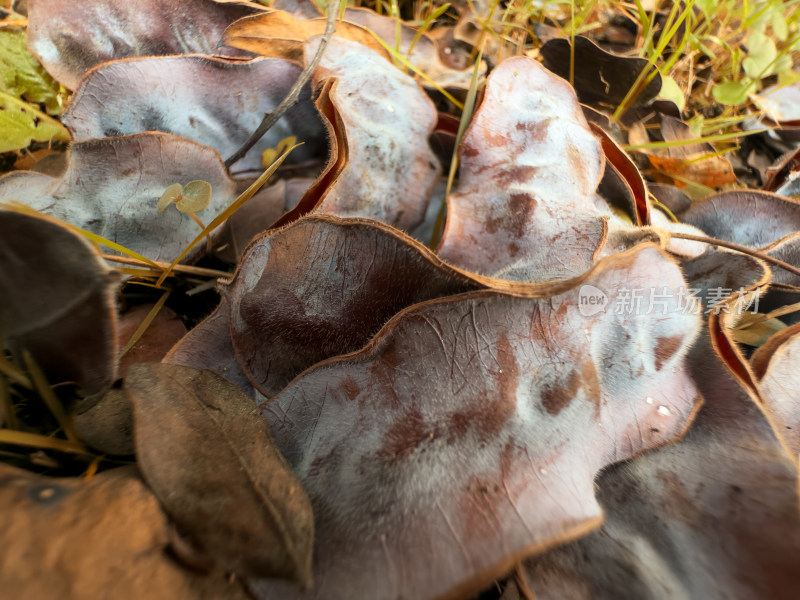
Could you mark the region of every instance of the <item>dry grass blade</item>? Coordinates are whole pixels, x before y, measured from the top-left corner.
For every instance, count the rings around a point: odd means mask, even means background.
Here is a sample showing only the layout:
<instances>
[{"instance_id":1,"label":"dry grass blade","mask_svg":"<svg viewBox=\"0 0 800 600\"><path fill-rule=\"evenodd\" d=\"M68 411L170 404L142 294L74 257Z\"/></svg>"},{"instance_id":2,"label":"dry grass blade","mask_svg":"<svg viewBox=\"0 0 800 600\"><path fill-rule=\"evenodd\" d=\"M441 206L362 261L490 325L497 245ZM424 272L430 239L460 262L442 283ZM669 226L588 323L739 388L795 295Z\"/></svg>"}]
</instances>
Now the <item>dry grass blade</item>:
<instances>
[{"instance_id":1,"label":"dry grass blade","mask_svg":"<svg viewBox=\"0 0 800 600\"><path fill-rule=\"evenodd\" d=\"M75 442L21 431L14 431L7 429L0 429L0 443L4 443L29 447L40 449L43 448L71 453L84 454L89 454L87 448L79 442Z\"/></svg>"},{"instance_id":2,"label":"dry grass blade","mask_svg":"<svg viewBox=\"0 0 800 600\"><path fill-rule=\"evenodd\" d=\"M445 194L445 199L437 217L430 243L430 247L434 249L438 243L442 234L447 207L447 198L451 191L458 165L458 155L462 139L465 131L473 116L478 87L478 79L482 57L482 52L479 51L475 64L468 92L466 97L463 111L460 119L448 176Z\"/></svg>"},{"instance_id":3,"label":"dry grass blade","mask_svg":"<svg viewBox=\"0 0 800 600\"><path fill-rule=\"evenodd\" d=\"M134 332L129 340L120 352L118 359L121 359L126 353L132 349L135 344L139 341L158 314L169 296L172 290L167 290L154 305L140 325Z\"/></svg>"},{"instance_id":4,"label":"dry grass blade","mask_svg":"<svg viewBox=\"0 0 800 600\"><path fill-rule=\"evenodd\" d=\"M28 389L33 389L30 379L18 368L1 355L0 356L0 374L5 375L10 381Z\"/></svg>"},{"instance_id":5,"label":"dry grass blade","mask_svg":"<svg viewBox=\"0 0 800 600\"><path fill-rule=\"evenodd\" d=\"M43 372L31 354L26 349L23 353L23 358L37 392L44 401L50 411L55 417L68 440L74 444L80 445L80 440L73 427L71 422L64 409L61 402L55 394L47 381Z\"/></svg>"}]
</instances>

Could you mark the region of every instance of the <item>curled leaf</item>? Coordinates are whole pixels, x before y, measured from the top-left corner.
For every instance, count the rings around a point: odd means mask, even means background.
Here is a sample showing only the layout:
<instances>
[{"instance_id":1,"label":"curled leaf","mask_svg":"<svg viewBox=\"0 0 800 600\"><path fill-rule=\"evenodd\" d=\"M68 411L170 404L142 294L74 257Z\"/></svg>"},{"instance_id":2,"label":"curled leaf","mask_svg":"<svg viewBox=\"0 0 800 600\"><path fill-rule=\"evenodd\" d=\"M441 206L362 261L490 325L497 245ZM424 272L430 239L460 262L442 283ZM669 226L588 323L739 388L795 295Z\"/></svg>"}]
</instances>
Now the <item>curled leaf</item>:
<instances>
[{"instance_id":1,"label":"curled leaf","mask_svg":"<svg viewBox=\"0 0 800 600\"><path fill-rule=\"evenodd\" d=\"M477 111L461 144L460 153L461 174L456 192L449 197L446 227L438 252L445 260L474 272L517 281L540 281L569 278L585 271L604 242L607 231L605 217L610 216L608 207L594 195L603 172L604 157L601 145L591 132L569 84L529 58L515 57L505 61L494 70L487 81L483 103Z\"/></svg>"},{"instance_id":2,"label":"curled leaf","mask_svg":"<svg viewBox=\"0 0 800 600\"><path fill-rule=\"evenodd\" d=\"M717 194L694 204L681 215L681 220L704 231L710 236L753 248L763 248L789 235L800 231L800 201L775 194L756 190L734 190Z\"/></svg>"},{"instance_id":3,"label":"curled leaf","mask_svg":"<svg viewBox=\"0 0 800 600\"><path fill-rule=\"evenodd\" d=\"M316 588L302 595L278 582L262 581L254 586L260 598L408 598L467 597L507 571L518 560L585 533L599 524L602 513L593 495L593 478L599 469L680 436L700 399L686 371L685 355L699 327L698 316L678 311L676 292L685 284L678 268L653 246L642 246L599 263L585 278L540 290L541 298L517 298L488 289L422 303L400 312L360 351L325 361L304 372L263 407L278 445L299 474L314 507L317 532L314 561ZM606 294L610 301L622 287L644 288L665 286L665 306L653 313L617 314L611 302L594 313L579 298L587 293Z\"/></svg>"},{"instance_id":4,"label":"curled leaf","mask_svg":"<svg viewBox=\"0 0 800 600\"><path fill-rule=\"evenodd\" d=\"M326 192L316 211L343 217L365 217L381 220L400 229L410 230L422 221L431 191L440 171L439 164L427 141L438 119L433 104L413 79L371 50L356 43L334 37L329 44L313 77L315 86L327 78L336 78L337 84L331 88L330 97L344 130L349 158L348 164ZM311 42L308 48L310 56L317 43Z\"/></svg>"},{"instance_id":5,"label":"curled leaf","mask_svg":"<svg viewBox=\"0 0 800 600\"><path fill-rule=\"evenodd\" d=\"M115 242L152 260L171 261L196 237L197 225L191 216L172 209L159 214L159 200L168 186L181 181L188 181L201 174L214 190L208 210L216 216L232 203L236 196L234 183L228 174L218 154L212 149L169 134L148 133L138 135L76 142L70 147L67 170L58 178L31 172L15 172L0 178L0 201L18 201L32 208Z\"/></svg>"},{"instance_id":6,"label":"curled leaf","mask_svg":"<svg viewBox=\"0 0 800 600\"><path fill-rule=\"evenodd\" d=\"M705 342L692 351L693 376L707 400L685 437L676 443L645 454L624 465L613 467L599 478L599 499L606 511L606 521L599 531L527 563L527 578L538 599L551 600L567 598L578 600L632 600L666 598L722 600L732 598L770 598L789 600L800 594L796 565L800 557L800 514L798 510L797 463L784 452L762 410L728 374Z\"/></svg>"},{"instance_id":7,"label":"curled leaf","mask_svg":"<svg viewBox=\"0 0 800 600\"><path fill-rule=\"evenodd\" d=\"M360 348L398 311L416 302L476 289L484 285L446 266L421 244L378 222L350 219L346 220L320 215L305 218L287 227L261 236L249 246L231 283L223 292L230 304L230 336L239 364L256 389L271 397L303 370L324 359Z\"/></svg>"}]
</instances>

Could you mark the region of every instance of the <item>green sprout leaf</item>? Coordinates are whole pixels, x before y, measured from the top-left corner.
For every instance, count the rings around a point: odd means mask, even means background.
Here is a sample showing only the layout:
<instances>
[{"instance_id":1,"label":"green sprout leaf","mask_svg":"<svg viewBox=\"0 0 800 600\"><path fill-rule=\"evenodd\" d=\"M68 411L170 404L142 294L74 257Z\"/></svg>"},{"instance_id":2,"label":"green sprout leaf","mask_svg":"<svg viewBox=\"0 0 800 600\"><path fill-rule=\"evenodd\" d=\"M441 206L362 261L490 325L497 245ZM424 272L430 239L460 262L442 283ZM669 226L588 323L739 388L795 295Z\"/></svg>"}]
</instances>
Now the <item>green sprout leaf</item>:
<instances>
[{"instance_id":1,"label":"green sprout leaf","mask_svg":"<svg viewBox=\"0 0 800 600\"><path fill-rule=\"evenodd\" d=\"M183 190L183 186L179 183L175 183L167 187L167 188L158 201L158 212L163 213L170 204L177 202L182 198Z\"/></svg>"},{"instance_id":2,"label":"green sprout leaf","mask_svg":"<svg viewBox=\"0 0 800 600\"><path fill-rule=\"evenodd\" d=\"M192 180L183 189L183 195L176 203L176 207L180 212L189 213L200 211L207 207L212 197L212 187L209 182L201 180Z\"/></svg>"},{"instance_id":3,"label":"green sprout leaf","mask_svg":"<svg viewBox=\"0 0 800 600\"><path fill-rule=\"evenodd\" d=\"M672 101L677 105L680 111L685 110L686 99L684 93L673 77L672 76L661 74L662 86L657 98Z\"/></svg>"},{"instance_id":4,"label":"green sprout leaf","mask_svg":"<svg viewBox=\"0 0 800 600\"><path fill-rule=\"evenodd\" d=\"M715 100L721 104L729 106L735 106L743 104L747 99L749 93L756 91L756 82L744 77L742 80L737 82L731 81L715 85L712 89L712 94Z\"/></svg>"},{"instance_id":5,"label":"green sprout leaf","mask_svg":"<svg viewBox=\"0 0 800 600\"><path fill-rule=\"evenodd\" d=\"M742 65L747 76L753 79L759 79L773 74L774 70L774 62L779 54L773 40L762 33L756 31L751 33L747 41L748 53L747 57L743 60Z\"/></svg>"}]
</instances>

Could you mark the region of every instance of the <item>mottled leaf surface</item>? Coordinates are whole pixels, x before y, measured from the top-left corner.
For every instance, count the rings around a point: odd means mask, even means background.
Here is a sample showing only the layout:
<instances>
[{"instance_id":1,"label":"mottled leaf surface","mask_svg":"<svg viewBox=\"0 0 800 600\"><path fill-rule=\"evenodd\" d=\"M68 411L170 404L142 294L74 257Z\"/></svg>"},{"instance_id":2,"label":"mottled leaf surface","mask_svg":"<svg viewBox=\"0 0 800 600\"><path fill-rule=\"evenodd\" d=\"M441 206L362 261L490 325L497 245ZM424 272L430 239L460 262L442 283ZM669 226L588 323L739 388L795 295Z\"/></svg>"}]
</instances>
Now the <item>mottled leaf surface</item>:
<instances>
[{"instance_id":1,"label":"mottled leaf surface","mask_svg":"<svg viewBox=\"0 0 800 600\"><path fill-rule=\"evenodd\" d=\"M754 248L763 248L790 234L800 231L800 202L784 196L756 190L734 190L716 194L700 202L696 202L681 215L681 221L695 226L704 231L710 236Z\"/></svg>"},{"instance_id":2,"label":"mottled leaf surface","mask_svg":"<svg viewBox=\"0 0 800 600\"><path fill-rule=\"evenodd\" d=\"M237 582L230 582L222 570L200 575L179 566L166 552L170 536L170 526L156 498L144 484L133 467L115 469L90 478L53 479L0 464L0 522L5 542L0 548L0 579L3 583L3 595L12 598L57 598L76 600L111 597L122 600L185 598L211 600L222 598L244 600L248 597Z\"/></svg>"},{"instance_id":3,"label":"mottled leaf surface","mask_svg":"<svg viewBox=\"0 0 800 600\"><path fill-rule=\"evenodd\" d=\"M800 370L797 366L800 362L800 325L796 324L777 333L754 353L751 362L758 378L766 411L771 417L779 435L794 456L800 455Z\"/></svg>"},{"instance_id":4,"label":"mottled leaf surface","mask_svg":"<svg viewBox=\"0 0 800 600\"><path fill-rule=\"evenodd\" d=\"M421 301L481 288L482 284L448 267L421 244L380 223L353 219L344 220L328 216L312 216L259 238L250 245L230 286L223 291L230 305L230 335L239 364L254 386L265 395L272 396L303 370L326 358L359 349L399 310Z\"/></svg>"},{"instance_id":5,"label":"mottled leaf surface","mask_svg":"<svg viewBox=\"0 0 800 600\"><path fill-rule=\"evenodd\" d=\"M84 73L94 66L107 61L134 56L155 56L194 53L213 54L218 52L222 35L226 27L235 20L262 11L255 3L206 0L146 0L133 3L122 3L111 0L85 0L78 9L71 0L31 0L27 3L29 45L33 53L53 77L68 88L75 90Z\"/></svg>"},{"instance_id":6,"label":"mottled leaf surface","mask_svg":"<svg viewBox=\"0 0 800 600\"><path fill-rule=\"evenodd\" d=\"M800 525L796 463L785 453L762 410L726 372L706 342L694 349L690 357L694 378L706 399L695 422L681 441L641 456L624 465L613 467L599 479L599 499L607 514L602 530L526 564L528 579L538 599L633 600L767 598L791 600L800 594L796 568L800 555Z\"/></svg>"},{"instance_id":7,"label":"mottled leaf surface","mask_svg":"<svg viewBox=\"0 0 800 600\"><path fill-rule=\"evenodd\" d=\"M137 135L77 142L70 147L67 171L57 178L31 172L15 172L0 178L0 201L18 201L44 213L102 236L152 260L172 261L197 235L200 229L192 217L171 207L162 213L158 213L158 200L169 185L202 179L212 184L213 193L210 205L197 215L207 222L224 210L235 198L235 184L228 174L218 154L212 149L169 134L148 133ZM201 248L197 246L190 257L197 255Z\"/></svg>"},{"instance_id":8,"label":"mottled leaf surface","mask_svg":"<svg viewBox=\"0 0 800 600\"><path fill-rule=\"evenodd\" d=\"M562 293L537 299L513 297L493 291L478 291L419 304L397 314L363 350L321 363L303 373L263 408L279 447L297 471L314 507L317 533L314 561L315 589L303 594L275 582L263 581L254 586L260 598L410 598L467 597L507 571L515 561L582 534L599 525L602 513L593 496L593 477L603 467L669 441L683 431L700 398L686 371L684 357L699 328L699 316L676 310L676 291L685 284L677 266L650 244L604 261ZM579 299L589 286L612 299L622 287L667 289L664 310L619 314L609 305L591 314Z\"/></svg>"},{"instance_id":9,"label":"mottled leaf surface","mask_svg":"<svg viewBox=\"0 0 800 600\"><path fill-rule=\"evenodd\" d=\"M134 406L136 452L139 466L146 480L182 532L196 540L204 551L227 569L244 576L274 576L308 583L314 530L310 504L297 478L273 444L266 422L255 409L253 402L239 388L214 373L177 365L154 363L141 363L131 367L123 385Z\"/></svg>"},{"instance_id":10,"label":"mottled leaf surface","mask_svg":"<svg viewBox=\"0 0 800 600\"><path fill-rule=\"evenodd\" d=\"M224 159L233 154L259 125L265 113L272 111L288 93L301 71L299 65L280 59L257 59L245 62L196 55L142 58L118 61L101 65L89 72L77 90L63 119L76 139L107 137L155 131L171 133L215 148ZM307 85L301 92L299 100L233 168L237 171L263 171L261 156L264 150L275 147L284 138L294 136L303 144L289 155L288 163L300 163L313 158L320 150L324 131L310 98L310 90Z\"/></svg>"},{"instance_id":11,"label":"mottled leaf surface","mask_svg":"<svg viewBox=\"0 0 800 600\"><path fill-rule=\"evenodd\" d=\"M485 275L521 281L542 281L572 277L586 271L605 239L606 225L603 216L611 213L594 192L603 174L604 157L600 142L591 133L572 89L566 81L552 74L538 63L526 57L515 57L505 61L492 72L486 84L484 99L463 139L460 151L460 178L456 192L449 197L447 222L438 253L451 264Z\"/></svg>"},{"instance_id":12,"label":"mottled leaf surface","mask_svg":"<svg viewBox=\"0 0 800 600\"><path fill-rule=\"evenodd\" d=\"M340 176L328 190L316 211L344 217L366 217L380 220L401 229L409 230L422 222L433 186L440 173L439 162L428 143L428 137L435 127L437 117L433 104L414 79L399 70L375 52L354 42L332 38L312 79L316 86L325 79L335 77L339 81L331 91L331 99L343 124L349 152L349 162ZM306 51L311 56L318 40L310 43Z\"/></svg>"},{"instance_id":13,"label":"mottled leaf surface","mask_svg":"<svg viewBox=\"0 0 800 600\"><path fill-rule=\"evenodd\" d=\"M18 352L28 350L44 370L51 383L70 382L76 384L82 395L94 394L110 384L116 375L116 313L115 290L118 279L88 241L65 227L49 220L8 210L0 210L0 331L7 346Z\"/></svg>"}]
</instances>

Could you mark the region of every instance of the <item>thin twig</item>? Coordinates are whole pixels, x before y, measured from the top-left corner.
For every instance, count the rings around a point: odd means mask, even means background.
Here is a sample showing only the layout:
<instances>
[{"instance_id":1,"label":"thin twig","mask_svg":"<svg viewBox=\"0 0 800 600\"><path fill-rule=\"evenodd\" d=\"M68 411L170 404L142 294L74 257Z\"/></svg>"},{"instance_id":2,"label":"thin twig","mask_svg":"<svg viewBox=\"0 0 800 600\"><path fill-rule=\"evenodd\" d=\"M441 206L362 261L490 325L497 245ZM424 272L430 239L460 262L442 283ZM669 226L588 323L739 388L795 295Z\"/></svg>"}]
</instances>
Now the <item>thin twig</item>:
<instances>
[{"instance_id":1,"label":"thin twig","mask_svg":"<svg viewBox=\"0 0 800 600\"><path fill-rule=\"evenodd\" d=\"M708 244L727 248L768 262L796 275L800 276L800 269L790 264L766 254L740 245L715 238L691 235L692 234L674 233L669 232L669 237L674 238L700 242Z\"/></svg>"},{"instance_id":2,"label":"thin twig","mask_svg":"<svg viewBox=\"0 0 800 600\"><path fill-rule=\"evenodd\" d=\"M197 276L217 278L229 278L231 273L223 271L187 265L182 265L178 264L172 269L175 271ZM109 261L125 264L133 265L152 269L152 265L148 263L129 257L121 256L117 255L103 254L102 257ZM171 265L167 262L154 261L152 262L165 271Z\"/></svg>"},{"instance_id":3,"label":"thin twig","mask_svg":"<svg viewBox=\"0 0 800 600\"><path fill-rule=\"evenodd\" d=\"M265 114L263 120L254 132L235 153L225 160L225 166L229 168L233 164L242 158L266 133L298 100L302 89L309 80L320 61L326 47L335 30L335 18L336 14L335 3L329 3L326 28L316 52L312 60L302 71L289 93L279 105L272 111Z\"/></svg>"}]
</instances>

